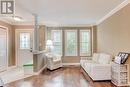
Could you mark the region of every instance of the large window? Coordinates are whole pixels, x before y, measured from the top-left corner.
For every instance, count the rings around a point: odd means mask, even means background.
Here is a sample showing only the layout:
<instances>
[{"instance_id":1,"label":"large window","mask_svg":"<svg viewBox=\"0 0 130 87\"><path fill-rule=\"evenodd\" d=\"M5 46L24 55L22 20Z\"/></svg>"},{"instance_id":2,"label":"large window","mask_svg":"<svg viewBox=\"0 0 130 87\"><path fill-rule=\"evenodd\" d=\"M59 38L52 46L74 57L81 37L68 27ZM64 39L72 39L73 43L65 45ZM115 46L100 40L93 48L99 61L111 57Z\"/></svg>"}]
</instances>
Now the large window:
<instances>
[{"instance_id":1,"label":"large window","mask_svg":"<svg viewBox=\"0 0 130 87\"><path fill-rule=\"evenodd\" d=\"M91 54L91 47L90 34L90 30L80 30L80 56L90 56Z\"/></svg>"},{"instance_id":2,"label":"large window","mask_svg":"<svg viewBox=\"0 0 130 87\"><path fill-rule=\"evenodd\" d=\"M70 29L72 28L68 29L70 28L62 28L60 27L59 29L55 28L49 28L47 32L47 36L48 38L46 39L51 39L53 42L54 47L53 52L54 53L60 54L64 56L84 56L82 57L87 56L91 56L92 47L91 44L91 30L86 28L87 29L83 28L76 28Z\"/></svg>"},{"instance_id":3,"label":"large window","mask_svg":"<svg viewBox=\"0 0 130 87\"><path fill-rule=\"evenodd\" d=\"M77 30L65 30L65 56L77 56Z\"/></svg>"},{"instance_id":4,"label":"large window","mask_svg":"<svg viewBox=\"0 0 130 87\"><path fill-rule=\"evenodd\" d=\"M53 49L53 53L62 54L62 31L60 30L52 30L51 33L52 36L51 36L53 43L54 48Z\"/></svg>"}]
</instances>

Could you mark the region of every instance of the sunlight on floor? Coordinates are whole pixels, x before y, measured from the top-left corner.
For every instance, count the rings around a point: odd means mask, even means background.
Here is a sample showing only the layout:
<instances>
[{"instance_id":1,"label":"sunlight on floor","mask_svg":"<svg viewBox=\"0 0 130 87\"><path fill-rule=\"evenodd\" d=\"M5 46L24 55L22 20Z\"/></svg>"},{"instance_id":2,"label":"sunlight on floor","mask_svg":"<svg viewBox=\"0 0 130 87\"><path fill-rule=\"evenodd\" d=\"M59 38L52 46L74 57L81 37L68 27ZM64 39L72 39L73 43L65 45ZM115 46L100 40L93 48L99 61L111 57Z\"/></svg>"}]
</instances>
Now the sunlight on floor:
<instances>
[{"instance_id":1,"label":"sunlight on floor","mask_svg":"<svg viewBox=\"0 0 130 87\"><path fill-rule=\"evenodd\" d=\"M2 79L4 83L4 84L12 82L17 80L22 79L26 77L30 76L32 75L24 75L24 69L22 68L12 68L14 69L10 69L4 72L0 73L0 78L2 78Z\"/></svg>"}]
</instances>

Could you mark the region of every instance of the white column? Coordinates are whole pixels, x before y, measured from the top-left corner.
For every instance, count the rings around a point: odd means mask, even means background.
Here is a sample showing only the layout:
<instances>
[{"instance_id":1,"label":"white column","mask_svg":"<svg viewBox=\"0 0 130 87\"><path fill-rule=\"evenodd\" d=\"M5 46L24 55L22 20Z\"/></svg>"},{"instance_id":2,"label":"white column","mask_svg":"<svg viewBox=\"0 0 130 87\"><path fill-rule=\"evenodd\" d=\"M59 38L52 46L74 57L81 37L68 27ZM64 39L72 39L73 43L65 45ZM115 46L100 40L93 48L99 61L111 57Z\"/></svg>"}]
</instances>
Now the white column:
<instances>
[{"instance_id":1,"label":"white column","mask_svg":"<svg viewBox=\"0 0 130 87\"><path fill-rule=\"evenodd\" d=\"M39 51L39 42L38 29L39 28L38 21L38 17L35 13L34 17L35 21L33 22L35 22L34 27L34 51Z\"/></svg>"}]
</instances>

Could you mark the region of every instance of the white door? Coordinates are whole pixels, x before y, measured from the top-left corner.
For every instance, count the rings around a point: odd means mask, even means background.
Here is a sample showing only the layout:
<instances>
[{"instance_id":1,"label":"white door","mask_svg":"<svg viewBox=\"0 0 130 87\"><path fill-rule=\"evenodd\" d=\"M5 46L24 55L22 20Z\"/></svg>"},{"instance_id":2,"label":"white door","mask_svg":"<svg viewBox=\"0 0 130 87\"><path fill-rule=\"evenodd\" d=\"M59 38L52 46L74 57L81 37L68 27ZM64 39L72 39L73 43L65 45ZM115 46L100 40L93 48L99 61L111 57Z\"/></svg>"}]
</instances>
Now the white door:
<instances>
[{"instance_id":1,"label":"white door","mask_svg":"<svg viewBox=\"0 0 130 87\"><path fill-rule=\"evenodd\" d=\"M7 66L7 30L2 28L0 28L0 71L2 71L6 70Z\"/></svg>"},{"instance_id":2,"label":"white door","mask_svg":"<svg viewBox=\"0 0 130 87\"><path fill-rule=\"evenodd\" d=\"M24 65L26 63L31 61L32 59L33 61L33 55L31 51L30 51L33 47L33 30L31 29L21 29L23 30L19 29L16 29L16 47L17 45L16 50L17 64L17 66L21 66L20 67Z\"/></svg>"}]
</instances>

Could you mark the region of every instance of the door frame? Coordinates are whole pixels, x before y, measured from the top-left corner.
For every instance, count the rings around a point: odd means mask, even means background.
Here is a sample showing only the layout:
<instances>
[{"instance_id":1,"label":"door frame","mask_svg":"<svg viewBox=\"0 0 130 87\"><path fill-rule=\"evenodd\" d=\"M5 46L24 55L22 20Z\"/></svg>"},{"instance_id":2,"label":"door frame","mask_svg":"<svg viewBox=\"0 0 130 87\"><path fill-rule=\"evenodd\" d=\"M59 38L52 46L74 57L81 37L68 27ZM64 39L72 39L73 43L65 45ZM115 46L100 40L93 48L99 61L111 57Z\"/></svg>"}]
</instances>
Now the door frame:
<instances>
[{"instance_id":1,"label":"door frame","mask_svg":"<svg viewBox=\"0 0 130 87\"><path fill-rule=\"evenodd\" d=\"M18 49L17 38L18 40L17 33L20 31L25 31L32 30L33 32L33 29L29 28L31 29L15 29L15 60L16 58L15 65L17 68L18 64L18 50L17 47Z\"/></svg>"},{"instance_id":2,"label":"door frame","mask_svg":"<svg viewBox=\"0 0 130 87\"><path fill-rule=\"evenodd\" d=\"M2 25L0 25L0 29L1 28L5 29L6 33L6 69L5 69L6 71L9 67L9 33L8 29L9 31L8 27L6 27Z\"/></svg>"}]
</instances>

